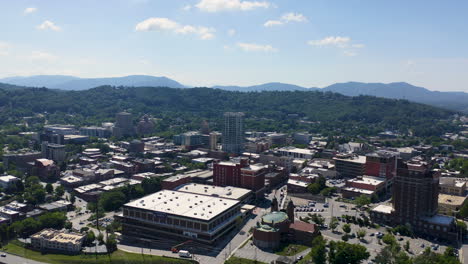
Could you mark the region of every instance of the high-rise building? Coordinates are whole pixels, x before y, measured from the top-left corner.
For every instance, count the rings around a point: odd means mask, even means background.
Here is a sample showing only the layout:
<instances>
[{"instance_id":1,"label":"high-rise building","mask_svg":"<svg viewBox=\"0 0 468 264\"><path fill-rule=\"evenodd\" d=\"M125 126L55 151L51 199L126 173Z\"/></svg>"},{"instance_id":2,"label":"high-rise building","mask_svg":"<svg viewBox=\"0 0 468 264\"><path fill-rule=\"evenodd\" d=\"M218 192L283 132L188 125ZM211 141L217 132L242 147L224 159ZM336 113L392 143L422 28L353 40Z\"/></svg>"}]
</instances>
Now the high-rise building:
<instances>
[{"instance_id":1,"label":"high-rise building","mask_svg":"<svg viewBox=\"0 0 468 264\"><path fill-rule=\"evenodd\" d=\"M439 182L440 172L431 169L433 164L427 162L420 158L416 158L406 162L398 158L396 175L393 180L393 191L392 206L384 205L379 205L370 211L371 219L375 222L387 224L394 226L399 225L409 226L413 232L434 238L443 239L458 246L462 236L454 217L437 214L438 208Z\"/></svg>"},{"instance_id":2,"label":"high-rise building","mask_svg":"<svg viewBox=\"0 0 468 264\"><path fill-rule=\"evenodd\" d=\"M425 162L403 162L400 160L397 170L397 174L394 179L393 190L393 206L395 215L397 222L404 223L408 222L415 223L420 217L429 217L433 216L437 213L438 205L439 183L439 172L431 170L430 165Z\"/></svg>"},{"instance_id":3,"label":"high-rise building","mask_svg":"<svg viewBox=\"0 0 468 264\"><path fill-rule=\"evenodd\" d=\"M395 176L396 172L397 164L398 153L397 152L382 150L380 150L366 155L365 174L370 176L383 177L388 180L390 180Z\"/></svg>"},{"instance_id":4,"label":"high-rise building","mask_svg":"<svg viewBox=\"0 0 468 264\"><path fill-rule=\"evenodd\" d=\"M58 163L65 161L66 156L65 145L56 144L54 143L50 143L46 141L43 141L41 147L42 157L47 159L52 160Z\"/></svg>"},{"instance_id":5,"label":"high-rise building","mask_svg":"<svg viewBox=\"0 0 468 264\"><path fill-rule=\"evenodd\" d=\"M217 150L217 147L220 136L221 138L221 133L217 132L211 132L209 135L209 146L210 150Z\"/></svg>"},{"instance_id":6,"label":"high-rise building","mask_svg":"<svg viewBox=\"0 0 468 264\"><path fill-rule=\"evenodd\" d=\"M238 112L226 112L224 115L224 127L222 141L223 151L231 153L239 154L243 152L244 146L244 129L243 125L244 113Z\"/></svg>"},{"instance_id":7,"label":"high-rise building","mask_svg":"<svg viewBox=\"0 0 468 264\"><path fill-rule=\"evenodd\" d=\"M116 121L112 131L113 132L113 136L118 137L127 136L131 136L135 134L135 128L133 125L133 118L131 114L126 112L122 112L117 114L116 115Z\"/></svg>"}]
</instances>

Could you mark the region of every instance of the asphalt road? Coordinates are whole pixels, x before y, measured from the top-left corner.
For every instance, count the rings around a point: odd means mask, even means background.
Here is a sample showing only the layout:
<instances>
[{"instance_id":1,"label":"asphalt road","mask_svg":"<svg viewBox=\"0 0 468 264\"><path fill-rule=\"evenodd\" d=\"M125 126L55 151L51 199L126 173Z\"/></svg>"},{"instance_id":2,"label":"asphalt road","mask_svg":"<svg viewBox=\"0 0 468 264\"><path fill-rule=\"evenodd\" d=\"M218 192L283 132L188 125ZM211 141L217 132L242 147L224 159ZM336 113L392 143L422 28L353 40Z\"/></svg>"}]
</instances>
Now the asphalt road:
<instances>
[{"instance_id":1,"label":"asphalt road","mask_svg":"<svg viewBox=\"0 0 468 264\"><path fill-rule=\"evenodd\" d=\"M45 264L45 263L32 260L24 258L7 253L5 254L8 256L4 257L0 257L0 263L15 264Z\"/></svg>"}]
</instances>

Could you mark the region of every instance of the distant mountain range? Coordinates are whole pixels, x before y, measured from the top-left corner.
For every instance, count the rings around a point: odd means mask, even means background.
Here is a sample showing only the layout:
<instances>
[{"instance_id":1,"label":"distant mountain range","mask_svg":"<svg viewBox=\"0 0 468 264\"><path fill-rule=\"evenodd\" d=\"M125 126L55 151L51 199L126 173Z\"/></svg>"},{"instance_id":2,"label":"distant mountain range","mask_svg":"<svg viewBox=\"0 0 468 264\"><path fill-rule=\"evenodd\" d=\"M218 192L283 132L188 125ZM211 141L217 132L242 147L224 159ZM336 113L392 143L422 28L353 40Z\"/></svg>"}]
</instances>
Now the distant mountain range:
<instances>
[{"instance_id":1,"label":"distant mountain range","mask_svg":"<svg viewBox=\"0 0 468 264\"><path fill-rule=\"evenodd\" d=\"M71 76L55 75L36 75L38 76L20 77L12 77L0 79L0 82L9 84L33 87L44 87L53 89L70 90L84 90L104 85L119 86L128 86L139 87L146 86L180 88L185 88L185 86L173 80L166 77L157 77L145 75L133 75L121 77L97 78L80 78Z\"/></svg>"},{"instance_id":2,"label":"distant mountain range","mask_svg":"<svg viewBox=\"0 0 468 264\"><path fill-rule=\"evenodd\" d=\"M314 91L333 92L351 96L367 95L386 98L401 99L432 105L449 109L468 113L468 93L462 92L447 92L431 91L425 88L416 86L403 82L387 83L366 83L356 82L338 83L322 88L308 88L290 84L274 82L259 85L240 87L242 86L213 86L213 88L231 91L251 92L266 91ZM84 90L104 85L138 87L142 86L153 87L190 88L174 80L164 77L158 77L143 75L134 75L122 77L100 78L80 78L71 76L55 75L37 75L39 76L19 77L12 77L0 79L0 82L19 86L40 87L45 87L53 89L70 90Z\"/></svg>"}]
</instances>

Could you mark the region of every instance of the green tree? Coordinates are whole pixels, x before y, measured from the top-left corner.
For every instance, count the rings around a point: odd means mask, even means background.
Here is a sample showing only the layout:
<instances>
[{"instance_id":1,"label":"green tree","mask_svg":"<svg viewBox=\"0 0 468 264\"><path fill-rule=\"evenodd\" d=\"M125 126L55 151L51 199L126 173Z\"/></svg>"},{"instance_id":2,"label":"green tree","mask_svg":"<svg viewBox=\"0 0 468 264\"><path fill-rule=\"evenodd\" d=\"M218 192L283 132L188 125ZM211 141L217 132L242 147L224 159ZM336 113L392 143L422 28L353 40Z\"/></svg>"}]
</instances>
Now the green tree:
<instances>
[{"instance_id":1,"label":"green tree","mask_svg":"<svg viewBox=\"0 0 468 264\"><path fill-rule=\"evenodd\" d=\"M321 235L313 239L312 243L312 247L310 252L309 254L314 262L316 264L325 264L327 259L326 250L326 239L325 241Z\"/></svg>"},{"instance_id":2,"label":"green tree","mask_svg":"<svg viewBox=\"0 0 468 264\"><path fill-rule=\"evenodd\" d=\"M161 183L160 178L156 177L151 177L149 178L144 178L141 184L145 194L149 194L154 193L160 190L161 188Z\"/></svg>"},{"instance_id":3,"label":"green tree","mask_svg":"<svg viewBox=\"0 0 468 264\"><path fill-rule=\"evenodd\" d=\"M381 250L377 255L375 258L375 263L378 264L411 264L412 262L411 258L405 253L406 252L401 251L400 247L396 245L388 245L381 249Z\"/></svg>"},{"instance_id":4,"label":"green tree","mask_svg":"<svg viewBox=\"0 0 468 264\"><path fill-rule=\"evenodd\" d=\"M329 256L328 255L330 264L357 264L364 260L368 259L370 255L366 248L364 246L355 244L351 244L344 242L339 241L339 242L330 241Z\"/></svg>"},{"instance_id":5,"label":"green tree","mask_svg":"<svg viewBox=\"0 0 468 264\"><path fill-rule=\"evenodd\" d=\"M336 217L332 217L330 220L329 226L332 231L333 233L337 227L338 227L339 223L338 219Z\"/></svg>"},{"instance_id":6,"label":"green tree","mask_svg":"<svg viewBox=\"0 0 468 264\"><path fill-rule=\"evenodd\" d=\"M390 245L395 245L397 244L397 240L396 239L392 234L389 233L385 234L382 238L382 240L385 244Z\"/></svg>"},{"instance_id":7,"label":"green tree","mask_svg":"<svg viewBox=\"0 0 468 264\"><path fill-rule=\"evenodd\" d=\"M99 205L106 211L111 211L119 209L126 201L126 197L122 192L118 191L110 191L112 192L107 192L102 194L99 201Z\"/></svg>"},{"instance_id":8,"label":"green tree","mask_svg":"<svg viewBox=\"0 0 468 264\"><path fill-rule=\"evenodd\" d=\"M356 204L360 207L367 205L371 203L371 199L367 196L365 195L362 195L358 196L355 200Z\"/></svg>"},{"instance_id":9,"label":"green tree","mask_svg":"<svg viewBox=\"0 0 468 264\"><path fill-rule=\"evenodd\" d=\"M65 191L64 187L60 185L61 186L57 186L55 190L55 195L58 197L62 197L64 195Z\"/></svg>"},{"instance_id":10,"label":"green tree","mask_svg":"<svg viewBox=\"0 0 468 264\"><path fill-rule=\"evenodd\" d=\"M101 245L102 244L104 243L104 237L102 233L99 233L97 237L97 239Z\"/></svg>"},{"instance_id":11,"label":"green tree","mask_svg":"<svg viewBox=\"0 0 468 264\"><path fill-rule=\"evenodd\" d=\"M48 194L52 194L54 190L54 189L51 183L47 183L45 187L45 189Z\"/></svg>"},{"instance_id":12,"label":"green tree","mask_svg":"<svg viewBox=\"0 0 468 264\"><path fill-rule=\"evenodd\" d=\"M345 224L342 226L342 230L347 234L349 234L351 232L351 228L350 224Z\"/></svg>"},{"instance_id":13,"label":"green tree","mask_svg":"<svg viewBox=\"0 0 468 264\"><path fill-rule=\"evenodd\" d=\"M43 215L39 216L38 220L43 228L47 228L62 229L65 225L67 218L65 214L61 212L54 212L50 213L47 213Z\"/></svg>"},{"instance_id":14,"label":"green tree","mask_svg":"<svg viewBox=\"0 0 468 264\"><path fill-rule=\"evenodd\" d=\"M363 239L364 238L366 234L366 230L364 229L359 229L356 233L356 234L359 239Z\"/></svg>"}]
</instances>

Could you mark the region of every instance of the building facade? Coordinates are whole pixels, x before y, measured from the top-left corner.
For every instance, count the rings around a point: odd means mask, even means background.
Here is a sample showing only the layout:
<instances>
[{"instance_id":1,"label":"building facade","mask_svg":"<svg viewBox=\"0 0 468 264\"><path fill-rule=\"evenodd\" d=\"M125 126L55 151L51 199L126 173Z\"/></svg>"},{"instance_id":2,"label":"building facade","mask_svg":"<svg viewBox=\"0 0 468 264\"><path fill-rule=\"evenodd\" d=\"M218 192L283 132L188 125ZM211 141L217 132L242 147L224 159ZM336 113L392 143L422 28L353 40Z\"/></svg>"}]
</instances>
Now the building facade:
<instances>
[{"instance_id":1,"label":"building facade","mask_svg":"<svg viewBox=\"0 0 468 264\"><path fill-rule=\"evenodd\" d=\"M228 153L239 154L243 152L244 146L244 113L238 112L226 112L224 115L224 128L222 138L222 143L223 151Z\"/></svg>"}]
</instances>

